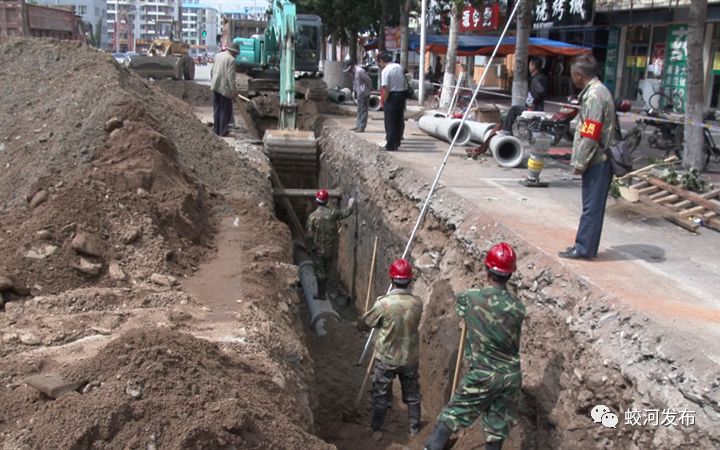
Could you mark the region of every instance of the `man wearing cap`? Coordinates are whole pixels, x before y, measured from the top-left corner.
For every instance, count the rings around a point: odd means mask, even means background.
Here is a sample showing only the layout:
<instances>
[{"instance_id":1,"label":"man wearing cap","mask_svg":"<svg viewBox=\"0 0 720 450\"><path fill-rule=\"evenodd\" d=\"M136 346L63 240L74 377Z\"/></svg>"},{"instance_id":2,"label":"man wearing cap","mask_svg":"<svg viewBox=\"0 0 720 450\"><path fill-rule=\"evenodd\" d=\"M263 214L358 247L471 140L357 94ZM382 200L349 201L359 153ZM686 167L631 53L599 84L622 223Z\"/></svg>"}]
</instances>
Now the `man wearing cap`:
<instances>
[{"instance_id":1,"label":"man wearing cap","mask_svg":"<svg viewBox=\"0 0 720 450\"><path fill-rule=\"evenodd\" d=\"M239 52L239 44L236 42L232 42L225 51L216 56L211 71L211 88L213 91L213 103L214 115L213 126L215 134L219 136L229 136L229 126L232 116L232 109L233 99L237 89L235 81L236 73L236 57Z\"/></svg>"},{"instance_id":2,"label":"man wearing cap","mask_svg":"<svg viewBox=\"0 0 720 450\"><path fill-rule=\"evenodd\" d=\"M371 88L372 84L371 80L366 71L358 64L350 60L348 67L344 70L353 74L353 90L356 96L357 106L357 115L356 124L352 131L360 132L364 132L367 124Z\"/></svg>"}]
</instances>

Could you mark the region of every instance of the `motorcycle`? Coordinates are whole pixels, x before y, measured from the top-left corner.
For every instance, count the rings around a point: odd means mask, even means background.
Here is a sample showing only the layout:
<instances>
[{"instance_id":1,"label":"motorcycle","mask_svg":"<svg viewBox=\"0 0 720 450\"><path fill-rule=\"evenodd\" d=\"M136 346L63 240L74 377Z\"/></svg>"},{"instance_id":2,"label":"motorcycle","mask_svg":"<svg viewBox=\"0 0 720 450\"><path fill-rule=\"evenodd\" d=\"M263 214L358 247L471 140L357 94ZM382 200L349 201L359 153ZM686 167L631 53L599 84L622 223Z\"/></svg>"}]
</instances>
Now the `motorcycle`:
<instances>
[{"instance_id":1,"label":"motorcycle","mask_svg":"<svg viewBox=\"0 0 720 450\"><path fill-rule=\"evenodd\" d=\"M552 137L551 145L557 145L564 138L572 142L573 138L571 122L579 113L579 102L577 98L568 99L569 105L562 106L558 112L554 114L550 114L545 112L525 111L516 119L512 126L512 135L530 142L534 141L533 133L544 133Z\"/></svg>"}]
</instances>

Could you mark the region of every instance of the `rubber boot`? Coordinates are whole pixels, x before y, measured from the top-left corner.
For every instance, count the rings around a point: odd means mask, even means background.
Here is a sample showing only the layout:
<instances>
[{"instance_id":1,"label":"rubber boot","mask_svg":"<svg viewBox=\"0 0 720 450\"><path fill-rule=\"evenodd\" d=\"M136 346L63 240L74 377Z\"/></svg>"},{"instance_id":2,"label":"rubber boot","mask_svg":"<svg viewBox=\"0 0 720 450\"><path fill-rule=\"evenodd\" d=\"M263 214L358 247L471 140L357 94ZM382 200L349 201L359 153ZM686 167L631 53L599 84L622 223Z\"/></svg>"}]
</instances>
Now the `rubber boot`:
<instances>
[{"instance_id":1,"label":"rubber boot","mask_svg":"<svg viewBox=\"0 0 720 450\"><path fill-rule=\"evenodd\" d=\"M419 433L421 426L421 408L420 403L416 405L408 405L409 430L409 435L413 436Z\"/></svg>"},{"instance_id":2,"label":"rubber boot","mask_svg":"<svg viewBox=\"0 0 720 450\"><path fill-rule=\"evenodd\" d=\"M373 432L380 431L383 425L387 409L373 406L373 412L371 422L371 428Z\"/></svg>"},{"instance_id":3,"label":"rubber boot","mask_svg":"<svg viewBox=\"0 0 720 450\"><path fill-rule=\"evenodd\" d=\"M452 431L444 422L440 421L436 423L431 435L426 439L424 450L443 450L445 447L452 433Z\"/></svg>"},{"instance_id":4,"label":"rubber boot","mask_svg":"<svg viewBox=\"0 0 720 450\"><path fill-rule=\"evenodd\" d=\"M499 440L501 441L497 441L487 442L485 446L486 450L501 450L503 442L503 440Z\"/></svg>"}]
</instances>

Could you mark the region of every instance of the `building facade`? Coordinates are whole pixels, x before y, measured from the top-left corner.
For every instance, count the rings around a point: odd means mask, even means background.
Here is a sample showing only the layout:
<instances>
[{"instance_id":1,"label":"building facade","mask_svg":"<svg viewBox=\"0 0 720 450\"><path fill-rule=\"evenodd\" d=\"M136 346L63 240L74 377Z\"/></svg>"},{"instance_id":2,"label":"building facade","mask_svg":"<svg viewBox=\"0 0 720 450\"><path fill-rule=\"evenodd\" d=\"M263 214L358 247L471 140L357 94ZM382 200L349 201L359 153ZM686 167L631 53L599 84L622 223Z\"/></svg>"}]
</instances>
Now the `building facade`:
<instances>
[{"instance_id":1,"label":"building facade","mask_svg":"<svg viewBox=\"0 0 720 450\"><path fill-rule=\"evenodd\" d=\"M114 51L125 52L129 51L140 52L146 51L156 38L169 38L176 39L179 2L172 0L108 0L107 7L107 41L110 49ZM217 52L218 12L213 7L201 5L196 3L184 3L182 7L182 29L181 40L191 45L191 53Z\"/></svg>"},{"instance_id":2,"label":"building facade","mask_svg":"<svg viewBox=\"0 0 720 450\"><path fill-rule=\"evenodd\" d=\"M81 17L83 21L87 23L89 27L88 33L100 38L97 44L102 48L107 48L108 44L107 37L107 13L106 0L38 0L37 3L42 5L55 6L74 7L75 13Z\"/></svg>"}]
</instances>

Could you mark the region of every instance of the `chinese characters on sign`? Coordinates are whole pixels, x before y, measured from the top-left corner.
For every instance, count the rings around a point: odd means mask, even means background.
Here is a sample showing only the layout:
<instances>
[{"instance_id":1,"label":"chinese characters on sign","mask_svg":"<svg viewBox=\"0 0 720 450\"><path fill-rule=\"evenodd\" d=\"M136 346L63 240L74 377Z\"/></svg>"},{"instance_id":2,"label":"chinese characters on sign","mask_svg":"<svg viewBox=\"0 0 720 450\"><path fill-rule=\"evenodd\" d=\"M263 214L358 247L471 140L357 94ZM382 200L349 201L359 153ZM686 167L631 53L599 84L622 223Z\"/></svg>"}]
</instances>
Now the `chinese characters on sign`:
<instances>
[{"instance_id":1,"label":"chinese characters on sign","mask_svg":"<svg viewBox=\"0 0 720 450\"><path fill-rule=\"evenodd\" d=\"M687 25L670 25L669 30L668 39L666 49L663 78L663 88L666 94L673 95L678 93L684 100L686 96L686 70L688 29Z\"/></svg>"},{"instance_id":2,"label":"chinese characters on sign","mask_svg":"<svg viewBox=\"0 0 720 450\"><path fill-rule=\"evenodd\" d=\"M538 0L535 6L534 15L533 28L540 29L561 26L571 26L586 25L592 23L593 15L594 0Z\"/></svg>"},{"instance_id":3,"label":"chinese characters on sign","mask_svg":"<svg viewBox=\"0 0 720 450\"><path fill-rule=\"evenodd\" d=\"M481 9L477 9L469 6L464 8L459 26L460 32L477 31L494 31L498 30L499 24L499 3L496 1L486 1Z\"/></svg>"},{"instance_id":4,"label":"chinese characters on sign","mask_svg":"<svg viewBox=\"0 0 720 450\"><path fill-rule=\"evenodd\" d=\"M641 411L633 408L625 411L624 424L632 426L660 426L671 427L682 426L687 427L695 424L695 411L684 409L677 410L673 408L658 410L660 409L646 409Z\"/></svg>"},{"instance_id":5,"label":"chinese characters on sign","mask_svg":"<svg viewBox=\"0 0 720 450\"><path fill-rule=\"evenodd\" d=\"M618 55L620 31L620 28L611 28L608 33L608 41L605 64L604 79L604 83L610 91L610 92L614 94L617 74Z\"/></svg>"}]
</instances>

